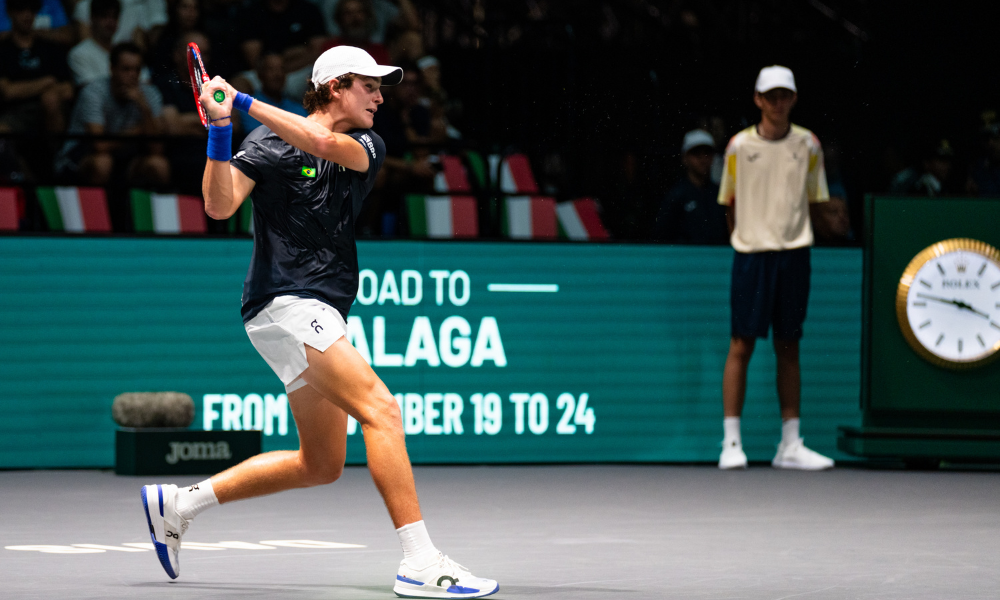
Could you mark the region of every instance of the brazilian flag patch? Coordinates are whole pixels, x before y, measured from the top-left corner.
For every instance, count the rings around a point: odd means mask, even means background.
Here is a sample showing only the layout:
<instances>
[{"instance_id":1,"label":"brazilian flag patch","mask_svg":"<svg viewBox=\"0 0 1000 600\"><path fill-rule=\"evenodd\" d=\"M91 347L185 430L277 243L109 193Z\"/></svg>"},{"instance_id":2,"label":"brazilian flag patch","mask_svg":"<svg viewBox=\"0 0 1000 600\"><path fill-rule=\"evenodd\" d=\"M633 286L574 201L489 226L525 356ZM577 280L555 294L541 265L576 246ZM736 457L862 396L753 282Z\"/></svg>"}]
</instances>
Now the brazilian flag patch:
<instances>
[{"instance_id":1,"label":"brazilian flag patch","mask_svg":"<svg viewBox=\"0 0 1000 600\"><path fill-rule=\"evenodd\" d=\"M303 166L301 170L301 174L306 177L311 178L316 178L316 169Z\"/></svg>"}]
</instances>

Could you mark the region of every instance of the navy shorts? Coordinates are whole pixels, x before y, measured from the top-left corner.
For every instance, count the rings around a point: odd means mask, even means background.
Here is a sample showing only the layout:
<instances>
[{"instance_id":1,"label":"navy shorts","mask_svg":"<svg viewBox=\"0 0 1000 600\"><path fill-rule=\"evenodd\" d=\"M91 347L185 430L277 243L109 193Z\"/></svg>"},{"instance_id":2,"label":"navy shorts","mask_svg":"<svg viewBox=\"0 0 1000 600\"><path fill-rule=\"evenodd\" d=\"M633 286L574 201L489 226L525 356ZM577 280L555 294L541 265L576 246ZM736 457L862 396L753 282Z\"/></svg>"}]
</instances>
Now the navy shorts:
<instances>
[{"instance_id":1,"label":"navy shorts","mask_svg":"<svg viewBox=\"0 0 1000 600\"><path fill-rule=\"evenodd\" d=\"M769 327L773 327L774 339L787 340L799 340L802 336L810 286L810 249L806 247L792 250L751 253L735 253L732 272L731 295L731 328L733 337L756 338L767 338Z\"/></svg>"}]
</instances>

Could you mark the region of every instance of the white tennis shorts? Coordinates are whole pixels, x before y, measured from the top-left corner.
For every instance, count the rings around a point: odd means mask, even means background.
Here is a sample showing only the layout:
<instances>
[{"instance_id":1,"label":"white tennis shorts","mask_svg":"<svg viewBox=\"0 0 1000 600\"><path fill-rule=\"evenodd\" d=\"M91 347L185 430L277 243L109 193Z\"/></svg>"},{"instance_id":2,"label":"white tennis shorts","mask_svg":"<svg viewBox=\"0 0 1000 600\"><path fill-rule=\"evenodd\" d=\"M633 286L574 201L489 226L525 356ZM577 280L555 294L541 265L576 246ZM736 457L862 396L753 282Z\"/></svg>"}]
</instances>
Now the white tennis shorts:
<instances>
[{"instance_id":1,"label":"white tennis shorts","mask_svg":"<svg viewBox=\"0 0 1000 600\"><path fill-rule=\"evenodd\" d=\"M300 376L308 366L305 348L305 343L322 352L346 334L346 324L341 314L334 308L317 300L292 296L280 296L275 298L244 326L253 345L283 383L287 393L293 392L307 384Z\"/></svg>"}]
</instances>

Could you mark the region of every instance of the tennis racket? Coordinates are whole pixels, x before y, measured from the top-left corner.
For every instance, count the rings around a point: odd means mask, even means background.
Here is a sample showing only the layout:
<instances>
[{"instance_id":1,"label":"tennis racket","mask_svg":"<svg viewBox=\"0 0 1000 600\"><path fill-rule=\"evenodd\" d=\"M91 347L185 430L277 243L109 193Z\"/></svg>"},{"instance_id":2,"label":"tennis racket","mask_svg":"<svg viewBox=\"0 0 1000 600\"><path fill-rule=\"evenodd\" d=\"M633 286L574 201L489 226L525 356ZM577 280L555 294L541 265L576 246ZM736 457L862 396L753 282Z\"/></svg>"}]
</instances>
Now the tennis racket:
<instances>
[{"instance_id":1,"label":"tennis racket","mask_svg":"<svg viewBox=\"0 0 1000 600\"><path fill-rule=\"evenodd\" d=\"M203 126L209 128L209 120L205 110L200 101L201 94L203 85L209 83L210 79L206 72L201 56L200 49L196 43L192 42L188 44L187 53L187 58L192 87L196 106ZM225 101L225 94L222 90L218 90L213 94L213 99L220 104Z\"/></svg>"}]
</instances>

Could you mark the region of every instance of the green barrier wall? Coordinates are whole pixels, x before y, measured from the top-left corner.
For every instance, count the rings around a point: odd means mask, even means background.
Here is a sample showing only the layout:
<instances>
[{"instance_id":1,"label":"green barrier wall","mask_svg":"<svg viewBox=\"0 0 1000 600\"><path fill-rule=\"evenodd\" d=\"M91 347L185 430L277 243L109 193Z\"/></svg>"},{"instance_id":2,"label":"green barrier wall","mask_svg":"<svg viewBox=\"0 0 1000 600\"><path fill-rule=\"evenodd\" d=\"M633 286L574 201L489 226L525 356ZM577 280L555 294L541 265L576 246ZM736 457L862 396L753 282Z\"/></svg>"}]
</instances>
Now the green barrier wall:
<instances>
[{"instance_id":1,"label":"green barrier wall","mask_svg":"<svg viewBox=\"0 0 1000 600\"><path fill-rule=\"evenodd\" d=\"M417 463L656 461L717 461L721 436L721 375L728 345L730 249L697 247L403 242L360 243L363 286L349 323L351 339L401 402L412 460ZM196 400L195 429L263 428L265 450L297 448L296 430L280 383L248 342L239 314L241 287L252 247L249 240L48 238L0 237L0 302L5 312L0 334L0 467L107 467L113 464L112 398L125 391L183 391ZM813 284L803 348L803 433L811 447L836 457L836 426L859 423L861 254L857 249L820 249L813 252ZM780 435L771 343L762 341L752 363L744 422L744 445L751 460L770 460ZM348 462L365 461L359 428L348 439ZM499 291L497 284L534 285L536 291Z\"/></svg>"}]
</instances>

